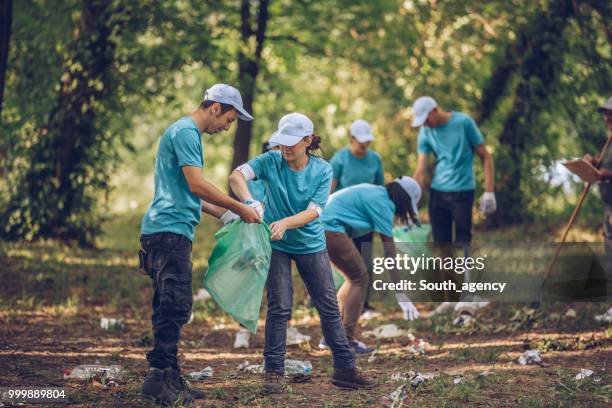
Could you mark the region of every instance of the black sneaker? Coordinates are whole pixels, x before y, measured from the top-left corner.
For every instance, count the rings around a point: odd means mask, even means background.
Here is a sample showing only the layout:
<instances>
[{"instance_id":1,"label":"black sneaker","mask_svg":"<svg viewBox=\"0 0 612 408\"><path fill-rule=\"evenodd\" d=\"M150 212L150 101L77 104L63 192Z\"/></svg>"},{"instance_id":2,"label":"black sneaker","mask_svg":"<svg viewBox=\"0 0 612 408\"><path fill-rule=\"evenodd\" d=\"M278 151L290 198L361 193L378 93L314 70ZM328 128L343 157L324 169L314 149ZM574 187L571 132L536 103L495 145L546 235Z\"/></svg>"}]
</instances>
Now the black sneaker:
<instances>
[{"instance_id":1,"label":"black sneaker","mask_svg":"<svg viewBox=\"0 0 612 408\"><path fill-rule=\"evenodd\" d=\"M164 372L157 368L150 368L142 386L141 392L144 397L154 400L155 402L164 406L171 405L176 401L177 397L176 393L170 389L164 380Z\"/></svg>"},{"instance_id":2,"label":"black sneaker","mask_svg":"<svg viewBox=\"0 0 612 408\"><path fill-rule=\"evenodd\" d=\"M284 384L284 373L264 373L264 380L263 389L266 394L277 394L282 393Z\"/></svg>"},{"instance_id":3,"label":"black sneaker","mask_svg":"<svg viewBox=\"0 0 612 408\"><path fill-rule=\"evenodd\" d=\"M343 388L354 389L367 389L372 388L376 385L375 381L362 375L357 369L334 369L331 381L333 385Z\"/></svg>"},{"instance_id":4,"label":"black sneaker","mask_svg":"<svg viewBox=\"0 0 612 408\"><path fill-rule=\"evenodd\" d=\"M190 388L184 378L180 375L180 371L173 368L169 367L164 369L164 373L166 382L172 391L173 390L177 395L177 399L179 399L186 403L189 403L197 399L201 399L205 398L204 392L200 390Z\"/></svg>"}]
</instances>

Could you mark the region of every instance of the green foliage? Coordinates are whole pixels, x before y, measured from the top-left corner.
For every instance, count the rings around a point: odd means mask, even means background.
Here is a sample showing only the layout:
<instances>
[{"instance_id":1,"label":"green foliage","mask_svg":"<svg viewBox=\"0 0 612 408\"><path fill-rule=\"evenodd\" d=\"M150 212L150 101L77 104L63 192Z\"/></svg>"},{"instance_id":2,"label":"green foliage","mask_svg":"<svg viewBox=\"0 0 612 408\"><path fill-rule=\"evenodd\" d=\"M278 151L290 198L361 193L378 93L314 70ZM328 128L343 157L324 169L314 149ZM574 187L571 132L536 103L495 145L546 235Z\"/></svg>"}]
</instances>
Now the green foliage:
<instances>
[{"instance_id":1,"label":"green foliage","mask_svg":"<svg viewBox=\"0 0 612 408\"><path fill-rule=\"evenodd\" d=\"M612 10L606 2L510 1L469 2L455 0L433 2L388 0L364 2L272 0L255 92L253 132L250 155L259 154L261 142L268 139L281 115L296 110L311 116L322 139L326 159L348 142L349 123L360 117L371 122L377 138L372 147L383 156L387 178L413 172L416 159L416 131L410 127L410 105L417 96L430 93L444 109L462 111L483 119L480 126L495 158L499 208L516 210L518 218L564 215L573 201L568 199L581 185L572 183L569 190L553 183L551 170L560 158L598 152L606 130L593 108L612 93L610 36L606 24ZM221 2L186 0L176 2L69 0L16 1L4 106L0 126L0 155L8 159L0 165L0 219L4 238L33 240L42 237L57 237L93 245L103 217L114 210L146 206L151 194L151 175L158 138L167 125L196 107L204 89L215 82L240 83L238 54L255 52L253 40L241 41L241 0ZM225 187L232 157L231 135L205 136L205 178ZM599 218L601 204L595 199L586 202L584 217L590 221ZM105 11L84 20L87 8L99 7ZM479 191L483 182L482 166L475 160ZM557 7L572 3L564 17Z\"/></svg>"}]
</instances>

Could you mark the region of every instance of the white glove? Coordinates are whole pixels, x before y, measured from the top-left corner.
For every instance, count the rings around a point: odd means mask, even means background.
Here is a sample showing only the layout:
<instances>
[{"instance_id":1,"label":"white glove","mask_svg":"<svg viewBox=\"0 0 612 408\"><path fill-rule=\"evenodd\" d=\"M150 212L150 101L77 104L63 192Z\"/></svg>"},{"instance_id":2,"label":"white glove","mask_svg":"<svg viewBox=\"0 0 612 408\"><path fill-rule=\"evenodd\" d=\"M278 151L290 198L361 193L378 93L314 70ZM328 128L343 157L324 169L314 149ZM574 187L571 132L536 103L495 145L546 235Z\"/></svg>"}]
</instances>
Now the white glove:
<instances>
[{"instance_id":1,"label":"white glove","mask_svg":"<svg viewBox=\"0 0 612 408\"><path fill-rule=\"evenodd\" d=\"M243 203L255 209L263 221L264 212L264 208L261 202L260 202L256 200L247 200Z\"/></svg>"},{"instance_id":2,"label":"white glove","mask_svg":"<svg viewBox=\"0 0 612 408\"><path fill-rule=\"evenodd\" d=\"M222 224L226 225L232 221L240 218L239 215L236 214L230 210L227 210L226 212L222 214L222 215L219 219L224 223Z\"/></svg>"},{"instance_id":3,"label":"white glove","mask_svg":"<svg viewBox=\"0 0 612 408\"><path fill-rule=\"evenodd\" d=\"M403 312L404 319L410 321L418 319L420 316L420 314L414 305L407 296L403 293L396 293L395 296L398 303Z\"/></svg>"},{"instance_id":4,"label":"white glove","mask_svg":"<svg viewBox=\"0 0 612 408\"><path fill-rule=\"evenodd\" d=\"M479 210L485 215L491 214L495 212L497 207L496 200L494 192L485 192L481 199Z\"/></svg>"}]
</instances>

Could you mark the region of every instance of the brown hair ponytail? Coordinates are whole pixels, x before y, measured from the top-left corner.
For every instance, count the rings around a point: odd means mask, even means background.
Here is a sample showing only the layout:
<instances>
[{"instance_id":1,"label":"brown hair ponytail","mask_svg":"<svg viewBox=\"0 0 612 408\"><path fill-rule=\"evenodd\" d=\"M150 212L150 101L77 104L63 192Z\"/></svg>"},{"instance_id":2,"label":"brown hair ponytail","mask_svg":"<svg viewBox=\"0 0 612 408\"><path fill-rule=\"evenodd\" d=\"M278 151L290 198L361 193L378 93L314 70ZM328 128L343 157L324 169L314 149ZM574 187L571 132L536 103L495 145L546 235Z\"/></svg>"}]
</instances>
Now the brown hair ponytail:
<instances>
[{"instance_id":1,"label":"brown hair ponytail","mask_svg":"<svg viewBox=\"0 0 612 408\"><path fill-rule=\"evenodd\" d=\"M311 137L312 138L311 143L307 148L307 154L314 156L321 157L323 152L320 146L322 138L313 134Z\"/></svg>"}]
</instances>

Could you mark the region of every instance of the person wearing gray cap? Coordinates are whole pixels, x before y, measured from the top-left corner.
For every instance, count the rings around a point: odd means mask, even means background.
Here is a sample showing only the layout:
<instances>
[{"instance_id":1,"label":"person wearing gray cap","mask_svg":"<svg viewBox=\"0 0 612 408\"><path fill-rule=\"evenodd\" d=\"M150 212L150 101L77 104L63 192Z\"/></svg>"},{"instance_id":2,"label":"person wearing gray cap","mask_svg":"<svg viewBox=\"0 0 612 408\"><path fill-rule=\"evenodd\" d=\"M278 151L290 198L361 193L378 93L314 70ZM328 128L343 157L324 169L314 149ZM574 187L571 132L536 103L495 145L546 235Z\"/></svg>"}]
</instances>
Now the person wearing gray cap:
<instances>
[{"instance_id":1,"label":"person wearing gray cap","mask_svg":"<svg viewBox=\"0 0 612 408\"><path fill-rule=\"evenodd\" d=\"M196 227L200 221L202 200L236 212L246 223L261 222L263 211L261 207L245 205L223 193L215 186L204 179L202 171L204 164L202 142L202 133L213 134L222 131L227 131L236 119L253 120L252 116L244 110L240 94L237 89L225 84L216 84L207 90L199 107L193 112L170 125L161 136L155 160L155 190L153 200L142 220L139 253L141 270L151 278L154 293L152 304L153 310L152 321L154 342L152 350L146 354L150 368L141 390L144 396L163 405L172 405L178 400L187 401L204 397L202 392L189 388L180 373L177 351L181 328L190 319L192 304L192 274L191 251Z\"/></svg>"},{"instance_id":2,"label":"person wearing gray cap","mask_svg":"<svg viewBox=\"0 0 612 408\"><path fill-rule=\"evenodd\" d=\"M484 167L485 185L480 207L481 212L486 215L496 211L496 203L494 189L494 176L492 159L483 137L474 120L465 113L443 111L432 97L424 96L417 99L413 105L413 127L420 127L417 142L418 162L413 176L423 187L428 155L432 153L435 157L435 165L430 190L429 204L428 208L434 242L438 247L450 248L449 244L460 244L467 253L472 237L472 209L474 200L475 180L473 165L474 152L482 159ZM450 293L446 292L447 299Z\"/></svg>"},{"instance_id":3,"label":"person wearing gray cap","mask_svg":"<svg viewBox=\"0 0 612 408\"><path fill-rule=\"evenodd\" d=\"M348 187L364 183L368 183L383 186L385 181L382 159L378 153L369 148L374 136L370 124L362 119L357 119L350 126L350 146L339 150L330 160L334 174L332 184L332 193ZM372 258L371 249L373 234L369 233L353 238L353 242L361 254L371 279L372 273ZM363 311L370 315L375 311L368 302L370 291L369 286L364 300Z\"/></svg>"},{"instance_id":4,"label":"person wearing gray cap","mask_svg":"<svg viewBox=\"0 0 612 408\"><path fill-rule=\"evenodd\" d=\"M584 156L584 159L591 162L596 167L600 164L599 173L599 187L601 196L604 203L604 228L605 250L607 256L612 258L612 147L609 143L601 155L601 163L597 162L597 159L588 154ZM605 104L597 108L597 112L602 114L605 123L609 133L608 137L612 139L612 96Z\"/></svg>"}]
</instances>

